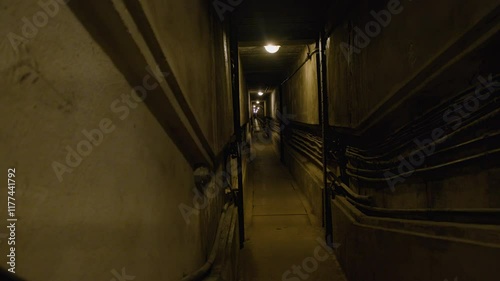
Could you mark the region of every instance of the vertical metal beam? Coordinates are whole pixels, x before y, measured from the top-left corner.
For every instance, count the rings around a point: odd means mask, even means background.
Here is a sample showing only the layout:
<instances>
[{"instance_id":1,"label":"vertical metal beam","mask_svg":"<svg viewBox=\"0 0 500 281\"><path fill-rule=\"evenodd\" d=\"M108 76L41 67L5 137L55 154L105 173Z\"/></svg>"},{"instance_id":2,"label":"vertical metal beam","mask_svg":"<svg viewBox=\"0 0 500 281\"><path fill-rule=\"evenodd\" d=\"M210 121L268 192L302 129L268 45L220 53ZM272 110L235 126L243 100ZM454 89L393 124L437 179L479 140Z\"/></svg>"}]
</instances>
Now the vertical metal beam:
<instances>
[{"instance_id":1,"label":"vertical metal beam","mask_svg":"<svg viewBox=\"0 0 500 281\"><path fill-rule=\"evenodd\" d=\"M237 27L233 24L231 24L230 51L231 55L232 75L232 95L233 99L234 131L236 137L237 153L238 188L237 204L238 204L239 233L240 241L240 248L243 248L245 239L244 218L244 194L243 185L242 152L242 138L243 134L242 130L240 113L241 113L240 103L239 58L237 31Z\"/></svg>"},{"instance_id":2,"label":"vertical metal beam","mask_svg":"<svg viewBox=\"0 0 500 281\"><path fill-rule=\"evenodd\" d=\"M317 53L318 77L318 86L319 96L321 103L320 108L321 116L320 120L322 131L322 138L323 144L322 153L323 175L324 192L323 195L324 219L325 235L326 241L329 246L333 246L333 232L331 208L331 193L328 181L328 147L331 140L329 136L329 107L327 85L327 75L326 44L327 39L323 30L322 30L319 36L318 45L319 52Z\"/></svg>"}]
</instances>

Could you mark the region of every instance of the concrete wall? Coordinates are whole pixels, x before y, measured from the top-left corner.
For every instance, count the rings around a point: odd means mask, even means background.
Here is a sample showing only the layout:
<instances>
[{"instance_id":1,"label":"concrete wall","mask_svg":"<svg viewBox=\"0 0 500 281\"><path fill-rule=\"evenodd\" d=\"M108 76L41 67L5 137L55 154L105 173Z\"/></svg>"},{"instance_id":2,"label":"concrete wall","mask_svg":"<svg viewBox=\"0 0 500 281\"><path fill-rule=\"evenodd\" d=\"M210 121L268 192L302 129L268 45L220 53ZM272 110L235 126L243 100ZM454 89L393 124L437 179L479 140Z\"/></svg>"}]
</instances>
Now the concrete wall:
<instances>
[{"instance_id":1,"label":"concrete wall","mask_svg":"<svg viewBox=\"0 0 500 281\"><path fill-rule=\"evenodd\" d=\"M390 1L363 1L352 9L345 19L332 33L328 42L328 61L330 124L338 128L347 128L346 133L360 135L360 143L367 147L375 146L390 134L397 133L400 128L417 118L438 107L445 101L476 84L478 75L496 74L498 67L490 66L495 63L492 39L498 31L498 22L490 19L499 6L497 1L483 0L480 5L473 1L457 3L450 1L437 4L394 0ZM374 189L374 182L351 182L357 192L373 195L380 206L395 208L466 208L497 207L491 200L499 196L492 188L498 181L495 170L491 167L485 167L479 171L477 167L468 167L459 172L451 172L431 177L417 175L401 185L397 194L385 193ZM367 32L368 22L382 22L376 18L383 14L392 14L386 24L377 23L380 32ZM460 139L467 142L484 129L471 130ZM410 147L406 153L416 149ZM422 136L430 135L430 131Z\"/></svg>"},{"instance_id":2,"label":"concrete wall","mask_svg":"<svg viewBox=\"0 0 500 281\"><path fill-rule=\"evenodd\" d=\"M277 89L274 89L270 95L269 96L269 116L274 119L277 119L278 116L277 113L279 110L279 98L278 94L279 94Z\"/></svg>"},{"instance_id":3,"label":"concrete wall","mask_svg":"<svg viewBox=\"0 0 500 281\"><path fill-rule=\"evenodd\" d=\"M287 83L283 85L283 99L284 105L283 109L290 115L289 119L295 121L310 124L319 124L318 97L317 79L316 68L316 56L313 56ZM313 43L308 49L306 45L303 51L294 66L290 69L290 73L296 69L306 60L309 48L312 52L315 48Z\"/></svg>"},{"instance_id":4,"label":"concrete wall","mask_svg":"<svg viewBox=\"0 0 500 281\"><path fill-rule=\"evenodd\" d=\"M232 109L230 85L219 82L223 87L215 91L216 79L227 77L222 71L220 63L215 69L213 54L215 47L218 51L225 46L228 51L228 43L214 45L212 34L212 21L218 21L217 17L213 20L210 16L211 5L203 0L197 0L193 2L173 1L161 1L149 0L143 2L144 8L160 43L163 48L166 58L179 82L180 87L193 111L197 120L204 134L211 143L214 150L220 149L227 142L227 138L232 132L229 127L222 127L218 130L214 130L214 120L216 115L220 114L227 118L232 118ZM225 99L216 102L216 96L225 97ZM229 56L225 54L226 63L229 67ZM221 132L218 136L213 135L216 131ZM217 136L218 143L214 142Z\"/></svg>"},{"instance_id":5,"label":"concrete wall","mask_svg":"<svg viewBox=\"0 0 500 281\"><path fill-rule=\"evenodd\" d=\"M23 16L31 20L34 14L44 11L35 1L4 1L1 14L0 77L0 109L4 117L0 122L0 155L3 160L0 167L4 172L10 167L16 168L17 235L16 252L17 260L16 273L30 280L112 280L125 271L127 275L150 280L177 280L197 269L204 263L212 244L223 201L222 196L215 196L198 215L190 215L187 223L179 209L180 204L192 209L195 197L192 164L187 161L172 138L145 104L130 99L131 86L121 69L110 59L106 45L87 31L87 25L64 5L39 28L37 34L14 49L6 36L10 32L23 36ZM203 0L193 3L145 1L146 11L179 84L212 148L217 152L232 134L232 103L226 75L215 76L214 58L219 65L228 65L228 53L219 52L212 57L215 46L227 43L219 30L219 42L214 42L208 5ZM99 145L90 145L83 131L105 130L102 140L96 140ZM54 170L54 164L68 169L59 179ZM81 162L69 154L82 150ZM129 65L145 74L145 65ZM101 29L122 29L126 27L101 25ZM1 252L8 253L5 241L2 235ZM6 254L1 254L0 261L6 267ZM5 192L1 197L3 205L7 207ZM1 212L4 223L6 213Z\"/></svg>"},{"instance_id":6,"label":"concrete wall","mask_svg":"<svg viewBox=\"0 0 500 281\"><path fill-rule=\"evenodd\" d=\"M494 43L492 39L498 31L498 20L491 19L498 9L498 2L485 0L479 3L474 1L442 1L438 3L407 1L362 1L351 9L343 21L330 35L327 48L330 124L355 141L346 144L368 151L374 163L384 160L381 155L406 156L417 148L409 145L402 150L397 147L405 143L392 143L376 153L369 150L374 147L384 147L385 140L400 138L406 133L424 136L429 135L433 128L424 128L428 131L409 130L401 133L398 129L419 117L428 118L427 113L436 108L446 109L442 103L475 84L477 76L491 73L499 67L492 67ZM350 280L442 280L446 279L489 280L497 279L498 271L489 260L499 258L498 227L488 225L476 226L490 229L495 239L490 241L481 236L469 235L473 226L465 224L455 225L459 232L468 234L461 240L441 228L449 224L425 220L434 235L424 236L419 233L419 227L412 227L417 221L396 221L397 227L384 227L383 218L373 218L373 225L368 227L360 222L361 214L347 215L345 210L353 207L346 203L344 207L337 204L333 211L335 236L342 245L338 258ZM398 186L394 192L389 191L387 183L350 178L350 186L356 193L374 196L373 206L391 209L432 209L449 210L498 207L498 192L492 187L498 184L498 166L482 158L476 162L438 170L433 173L416 173ZM372 27L373 35L366 32L367 23L376 20L371 11L379 13L383 10L392 10L391 21L378 32ZM469 141L486 131L497 129L490 123L482 123L452 140L450 145ZM449 163L454 158L443 154L425 160L425 168L439 163ZM363 45L357 27L369 36ZM368 169L362 164L356 165L353 160L352 166ZM474 149L486 152L486 146ZM411 144L413 138L406 136Z\"/></svg>"},{"instance_id":7,"label":"concrete wall","mask_svg":"<svg viewBox=\"0 0 500 281\"><path fill-rule=\"evenodd\" d=\"M406 156L417 148L393 141L400 138L413 144L411 134L429 136L433 128L397 131L419 117L428 118L432 109L446 109L443 103L477 83L477 75L498 74L498 61L493 50L498 47L498 1L485 0L480 2L468 1L459 2L447 1L438 3L409 1L361 1L352 5L349 12L335 17L332 21L344 18L329 36L327 50L327 64L330 123L349 146L359 149L355 151L367 157L373 157L371 168L377 169L378 161L386 160L379 155L397 158L399 153ZM381 280L460 280L495 280L499 272L491 261L499 258L499 229L497 225L481 224L479 215L473 222L478 224L458 223L460 215L446 217L448 222L423 218L402 220L385 218L383 211L376 217L363 214L349 203L339 204L345 197L339 196L335 200L333 211L334 240L342 245L338 251L339 260L349 279L354 281ZM427 173L417 173L397 186L394 192L390 191L386 182L377 182L350 177L350 186L357 194L374 196L373 207L390 209L419 209L462 210L488 208L497 213L498 209L498 162L487 157L476 161ZM284 103L296 117L292 120L308 124L318 124L318 107L316 79L316 63L312 60L284 87ZM288 144L285 148L285 159L288 167L317 212L321 212L321 186L317 180L318 168L302 157ZM365 30L366 24L375 20L371 10L379 14L383 10L392 10L391 21L378 32L373 31L364 44L356 40L357 28ZM461 133L449 145L457 145L499 128L488 121ZM444 163L463 156L464 151L453 155L438 153L421 167ZM472 151L485 153L489 149L497 149L498 145L485 141L484 145L476 145ZM368 164L359 159L350 163L361 170L368 169ZM386 140L392 141L388 146Z\"/></svg>"},{"instance_id":8,"label":"concrete wall","mask_svg":"<svg viewBox=\"0 0 500 281\"><path fill-rule=\"evenodd\" d=\"M341 245L336 251L336 255L349 281L403 280L408 281L434 280L438 281L451 280L492 281L497 280L500 273L497 262L500 250L500 244L491 242L498 240L499 226L464 224L440 224L423 221L400 220L369 217L364 215L351 205L342 197L337 197L332 203L332 214L334 225L334 241ZM483 241L479 242L472 238L478 233L483 233Z\"/></svg>"},{"instance_id":9,"label":"concrete wall","mask_svg":"<svg viewBox=\"0 0 500 281\"><path fill-rule=\"evenodd\" d=\"M329 39L328 55L329 96L330 124L334 126L356 128L371 119L378 117L372 114L393 96L402 91L400 100L415 89L404 89L404 86L429 66L436 63L436 58L447 50L471 28L498 7L498 1L492 0L473 1L469 0L457 2L450 0L435 2L414 2L407 0L379 1L360 1L359 5L353 8L344 21L334 30ZM376 19L371 12L379 13L383 10L389 11L388 2L393 11L390 21L371 36L366 33L366 25ZM467 79L458 79L447 85L448 94L456 93L467 85ZM368 35L367 45L361 40L356 44L355 39L358 32L355 28L363 29L363 33ZM470 71L478 71L482 62L478 60L468 65ZM407 112L407 115L399 114L402 123L411 120L412 112ZM436 95L432 101L434 105L440 103ZM463 44L460 51L465 51Z\"/></svg>"},{"instance_id":10,"label":"concrete wall","mask_svg":"<svg viewBox=\"0 0 500 281\"><path fill-rule=\"evenodd\" d=\"M249 122L250 113L249 106L249 95L247 87L243 68L240 57L238 57L239 61L239 72L240 94L240 119L241 125L243 125Z\"/></svg>"},{"instance_id":11,"label":"concrete wall","mask_svg":"<svg viewBox=\"0 0 500 281\"><path fill-rule=\"evenodd\" d=\"M279 88L273 90L269 97L270 103L270 110L269 117L273 119L275 123L277 131L273 130L271 131L271 135L274 149L276 154L281 158L281 135L283 128L282 122L284 117L280 111L280 93Z\"/></svg>"},{"instance_id":12,"label":"concrete wall","mask_svg":"<svg viewBox=\"0 0 500 281\"><path fill-rule=\"evenodd\" d=\"M318 218L318 222L322 222L324 217L323 212L323 178L322 169L311 162L305 157L296 151L291 146L285 145L285 156L284 158L287 166L293 176L295 181L303 194L310 204L311 208L311 215L312 215Z\"/></svg>"},{"instance_id":13,"label":"concrete wall","mask_svg":"<svg viewBox=\"0 0 500 281\"><path fill-rule=\"evenodd\" d=\"M290 122L294 121L311 125L319 125L319 109L318 94L317 71L316 55L313 55L291 79L282 86L283 102L283 112L286 119L286 126L290 126ZM321 171L291 146L286 143L291 140L284 139L285 144L284 161L289 169L302 192L311 204L313 215L321 219L323 217L322 188L322 178ZM293 66L289 69L289 73L295 71L307 58L309 51L315 51L315 43L305 47ZM279 142L275 140L277 152L281 150L278 148Z\"/></svg>"}]
</instances>

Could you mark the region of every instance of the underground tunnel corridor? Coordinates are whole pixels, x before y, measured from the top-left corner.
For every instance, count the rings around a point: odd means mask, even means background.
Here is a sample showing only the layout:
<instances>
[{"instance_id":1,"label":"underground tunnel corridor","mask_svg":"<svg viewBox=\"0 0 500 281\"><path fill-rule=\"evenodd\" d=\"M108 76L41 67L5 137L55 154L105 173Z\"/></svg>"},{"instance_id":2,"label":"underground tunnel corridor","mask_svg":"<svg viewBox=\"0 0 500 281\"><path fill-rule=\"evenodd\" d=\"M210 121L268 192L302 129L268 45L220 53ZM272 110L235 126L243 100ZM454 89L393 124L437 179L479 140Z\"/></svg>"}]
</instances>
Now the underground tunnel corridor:
<instances>
[{"instance_id":1,"label":"underground tunnel corridor","mask_svg":"<svg viewBox=\"0 0 500 281\"><path fill-rule=\"evenodd\" d=\"M0 280L53 281L130 281L135 280L180 281L497 281L500 274L500 68L500 2L496 0L426 1L404 0L111 0L1 0L0 7L0 168L4 183L0 192Z\"/></svg>"},{"instance_id":2,"label":"underground tunnel corridor","mask_svg":"<svg viewBox=\"0 0 500 281\"><path fill-rule=\"evenodd\" d=\"M255 158L248 165L247 173L249 178L247 190L249 190L248 198L247 237L240 259L242 281L300 280L333 280L346 281L341 269L331 249L325 241L325 236L318 217L312 213L312 209L305 197L297 187L291 175L284 165L279 161L279 156L274 149L269 137L265 136L263 131L256 130L253 139Z\"/></svg>"}]
</instances>

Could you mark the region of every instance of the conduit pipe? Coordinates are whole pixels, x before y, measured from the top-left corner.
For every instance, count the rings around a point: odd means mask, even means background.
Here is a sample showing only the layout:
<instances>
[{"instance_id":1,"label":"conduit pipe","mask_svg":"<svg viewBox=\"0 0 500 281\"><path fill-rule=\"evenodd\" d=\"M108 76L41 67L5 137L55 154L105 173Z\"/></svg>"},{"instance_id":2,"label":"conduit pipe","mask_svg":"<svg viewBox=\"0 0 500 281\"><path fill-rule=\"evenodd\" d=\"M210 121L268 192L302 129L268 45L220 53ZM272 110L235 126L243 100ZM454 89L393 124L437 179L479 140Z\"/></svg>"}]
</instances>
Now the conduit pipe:
<instances>
[{"instance_id":1,"label":"conduit pipe","mask_svg":"<svg viewBox=\"0 0 500 281\"><path fill-rule=\"evenodd\" d=\"M202 280L202 278L206 277L211 270L216 258L219 247L219 244L221 232L221 228L229 207L229 203L226 203L223 208L223 212L220 218L218 228L213 247L210 253L209 257L204 265L196 271L181 279L181 281L197 281Z\"/></svg>"}]
</instances>

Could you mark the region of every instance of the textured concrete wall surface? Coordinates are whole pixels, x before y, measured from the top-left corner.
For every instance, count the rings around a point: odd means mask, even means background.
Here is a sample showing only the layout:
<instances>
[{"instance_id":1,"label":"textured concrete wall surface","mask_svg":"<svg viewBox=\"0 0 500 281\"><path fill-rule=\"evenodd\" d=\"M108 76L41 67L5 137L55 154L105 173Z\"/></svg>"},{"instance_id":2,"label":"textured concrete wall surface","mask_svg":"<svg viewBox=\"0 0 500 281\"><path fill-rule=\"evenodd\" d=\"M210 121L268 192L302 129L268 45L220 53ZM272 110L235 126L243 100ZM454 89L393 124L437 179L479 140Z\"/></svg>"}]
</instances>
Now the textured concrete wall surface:
<instances>
[{"instance_id":1,"label":"textured concrete wall surface","mask_svg":"<svg viewBox=\"0 0 500 281\"><path fill-rule=\"evenodd\" d=\"M319 124L318 98L317 71L316 56L314 55L306 63L288 82L283 85L283 99L284 105L283 110L289 114L291 120L309 124ZM315 49L315 45L313 44L308 47L304 45L304 50L293 67L288 71L291 73L295 70L306 60L309 50L313 51Z\"/></svg>"},{"instance_id":2,"label":"textured concrete wall surface","mask_svg":"<svg viewBox=\"0 0 500 281\"><path fill-rule=\"evenodd\" d=\"M274 119L277 119L277 114L279 110L279 101L278 90L276 89L274 89L268 98L269 100L269 111L268 116L269 116Z\"/></svg>"},{"instance_id":3,"label":"textured concrete wall surface","mask_svg":"<svg viewBox=\"0 0 500 281\"><path fill-rule=\"evenodd\" d=\"M481 5L473 1L454 2L448 1L437 3L392 0L394 1L362 1L351 9L345 20L333 31L328 42L328 72L330 124L336 127L354 129L346 131L360 135L360 141L366 147L377 145L377 140L381 146L388 137L397 138L404 133L398 134L398 129L433 110L441 106L446 112L445 102L478 83L478 77L498 74L498 60L494 50L497 46L499 24L497 18L499 6L498 1L480 0ZM428 175L417 174L400 184L396 193L385 190L374 189L375 185L383 189L389 187L385 181L380 182L352 180L350 185L359 193L372 195L380 206L392 208L465 208L498 207L499 202L496 187L498 183L497 168L492 167L492 162L484 162L479 165L471 165ZM460 136L447 143L468 142L486 130L494 130L490 122L462 132ZM426 168L440 159L450 159L437 153L425 161ZM431 135L432 129L424 133L413 137L419 141ZM394 147L382 152L394 158L398 157ZM409 146L406 151L397 151L405 157L417 148ZM412 99L402 101L412 95ZM441 113L441 119L447 120Z\"/></svg>"},{"instance_id":4,"label":"textured concrete wall surface","mask_svg":"<svg viewBox=\"0 0 500 281\"><path fill-rule=\"evenodd\" d=\"M129 82L85 26L68 7L53 0L50 11L33 1L7 1L1 3L0 44L0 109L8 118L0 119L0 169L6 172L8 167L16 167L17 237L16 254L18 258L16 273L28 280L113 280L124 274L146 280L178 280L202 266L211 247L223 200L217 195L198 211L194 208L205 201L197 197L191 165L140 98L132 93ZM203 1L189 4L173 1L155 6L147 0L152 22L179 83L212 147L219 150L232 134L231 98L227 79L223 78L216 87L212 52L215 44L227 44L224 34L219 30L219 42L213 43L210 16ZM144 65L129 65L144 72L144 81L153 82ZM126 26L101 26L102 29L120 29ZM0 261L4 267L8 259L3 253ZM2 235L2 253L7 250ZM222 64L228 65L221 49ZM6 207L6 193L0 197ZM160 17L155 12L168 14ZM218 69L228 74L227 68Z\"/></svg>"},{"instance_id":5,"label":"textured concrete wall surface","mask_svg":"<svg viewBox=\"0 0 500 281\"><path fill-rule=\"evenodd\" d=\"M341 245L335 252L349 281L356 281L403 280L408 281L433 280L458 280L491 281L498 280L500 270L497 265L500 249L497 236L496 243L483 243L472 240L470 234L479 229L493 233L499 233L499 226L457 225L450 224L428 223L427 227L433 230L427 233L422 233L425 223L406 220L394 220L378 218L373 218L371 223L365 223L365 216L340 196L332 202L333 207L332 214L334 225L334 241ZM446 231L446 227L455 227L462 237L458 239ZM384 220L393 223L390 227L384 224Z\"/></svg>"},{"instance_id":6,"label":"textured concrete wall surface","mask_svg":"<svg viewBox=\"0 0 500 281\"><path fill-rule=\"evenodd\" d=\"M450 0L436 2L403 0L393 1L380 0L365 1L359 3L333 32L329 39L328 54L329 98L330 124L335 126L355 128L364 120L377 117L371 114L379 107L430 64L435 63L435 59L470 29L498 7L498 1L490 0L473 1L469 0L457 2ZM470 71L478 71L482 61L478 60L468 65ZM459 80L449 84L447 90L453 89L453 84L467 82ZM411 111L408 116L399 115L402 120L411 119ZM402 96L409 94L406 89ZM435 105L439 100L433 99ZM462 52L467 49L461 46Z\"/></svg>"},{"instance_id":7,"label":"textured concrete wall surface","mask_svg":"<svg viewBox=\"0 0 500 281\"><path fill-rule=\"evenodd\" d=\"M153 28L165 54L167 60L171 65L173 74L177 77L181 88L204 134L210 142L212 147L217 153L227 142L229 137L233 132L232 124L224 121L232 119L232 96L230 74L229 39L224 22L220 22L217 16L211 17L211 3L200 0L194 2L162 1L147 0L142 3ZM242 109L247 109L246 104L242 104ZM242 87L245 87L244 79L242 79Z\"/></svg>"},{"instance_id":8,"label":"textured concrete wall surface","mask_svg":"<svg viewBox=\"0 0 500 281\"><path fill-rule=\"evenodd\" d=\"M361 1L332 33L328 43L328 72L330 123L357 141L346 144L369 152L371 160L357 162L350 157L350 186L357 194L373 196L372 206L385 209L376 216L389 216L395 210L445 210L452 212L444 220L431 215L417 218L408 214L413 220L393 220L394 225L386 228L382 218L372 218L375 222L369 226L363 223L364 214L346 214L346 209L355 207L334 205L334 238L343 245L339 250L339 260L350 280L456 280L494 280L499 272L491 261L500 257L498 227L488 223L474 226L462 222L458 210L473 212L481 209L498 208L498 163L482 157L475 162L463 162L451 167L452 161L464 158L466 153L487 152L494 144L479 145L446 155L446 148L470 142L477 137L499 127L487 121L470 127L436 146L436 155L427 155L423 162L409 170L415 172L406 177L392 191L382 175L381 181L373 180L373 174L366 173L360 176L354 172L358 167L367 170L382 170L388 167L381 164L397 159L406 159L419 148L413 143L428 137L436 127L430 127L430 110L446 110L450 105L444 103L475 84L479 75L488 75L499 68L491 65L498 61L491 56L495 45L493 37L498 36L498 21L492 19L498 10L498 1L462 2L445 1L438 2L392 1ZM466 235L459 238L442 228L453 223L459 232ZM473 235L476 227L492 232L486 236ZM467 223L478 223L481 218L486 219L488 213L483 213ZM446 121L442 113L431 120ZM423 235L418 231L424 228L432 229ZM397 130L408 124L414 124L403 131ZM430 172L417 171L425 166ZM437 169L439 164L450 167ZM372 147L381 147L375 153ZM423 124L413 122L421 119ZM407 132L411 137L402 137Z\"/></svg>"},{"instance_id":9,"label":"textured concrete wall surface","mask_svg":"<svg viewBox=\"0 0 500 281\"><path fill-rule=\"evenodd\" d=\"M240 124L243 125L249 122L250 113L249 96L248 89L246 83L243 67L240 57L238 57L239 63L239 79L240 89L239 87L240 95Z\"/></svg>"},{"instance_id":10,"label":"textured concrete wall surface","mask_svg":"<svg viewBox=\"0 0 500 281\"><path fill-rule=\"evenodd\" d=\"M319 219L319 221L323 221L323 177L322 170L311 162L306 158L289 146L285 146L285 161L287 166L298 185L298 187L307 199L312 207L311 213Z\"/></svg>"},{"instance_id":11,"label":"textured concrete wall surface","mask_svg":"<svg viewBox=\"0 0 500 281\"><path fill-rule=\"evenodd\" d=\"M493 261L500 257L500 229L488 217L488 211L497 216L499 203L498 179L498 162L491 157L479 157L498 150L498 140L490 137L498 133L498 125L494 124L494 114L498 109L493 100L481 104L481 112L493 117L489 120L479 113L468 119L471 123L477 121L473 127L464 121L456 134L442 143L436 143L436 153L427 157L391 191L383 176L377 179L375 175L382 174L400 164L398 159L414 155L418 148L413 142L427 137L446 120L442 114L430 115L454 106L452 101L466 90L478 84L478 77L498 74L498 60L494 50L498 48L498 15L499 1L426 2L389 0L391 1L360 1L354 4L329 36L327 46L327 63L330 124L337 133L329 139L333 149L338 148L337 137L347 145L350 153L348 185L356 194L372 196L371 203L358 209L349 203L341 205L337 203L346 198L338 195L333 208L334 241L342 245L338 250L338 258L349 280L495 280L499 273ZM285 104L296 116L295 121L317 125L318 108L315 61L307 63L285 87ZM321 206L322 194L314 176L318 168L301 156L308 153L294 148L294 143L286 146L285 156L288 167L313 206ZM461 161L469 157L478 157L474 161ZM399 220L394 213L403 212ZM342 155L341 149L335 153Z\"/></svg>"}]
</instances>

